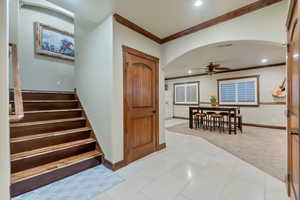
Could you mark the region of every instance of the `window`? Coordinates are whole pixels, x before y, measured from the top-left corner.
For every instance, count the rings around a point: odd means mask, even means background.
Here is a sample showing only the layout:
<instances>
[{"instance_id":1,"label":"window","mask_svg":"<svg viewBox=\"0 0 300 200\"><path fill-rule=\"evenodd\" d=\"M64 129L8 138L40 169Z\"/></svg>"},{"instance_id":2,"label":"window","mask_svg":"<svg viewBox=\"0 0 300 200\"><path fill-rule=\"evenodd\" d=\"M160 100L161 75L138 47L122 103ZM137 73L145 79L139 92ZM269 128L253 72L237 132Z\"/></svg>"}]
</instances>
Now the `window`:
<instances>
[{"instance_id":1,"label":"window","mask_svg":"<svg viewBox=\"0 0 300 200\"><path fill-rule=\"evenodd\" d=\"M199 103L199 82L192 82L188 83L184 83L174 84L174 104L180 105L198 105Z\"/></svg>"},{"instance_id":2,"label":"window","mask_svg":"<svg viewBox=\"0 0 300 200\"><path fill-rule=\"evenodd\" d=\"M258 106L259 102L258 90L259 82L259 76L252 76L250 77L233 78L229 79L222 79L218 80L218 89L219 94L218 96L220 105L233 105Z\"/></svg>"}]
</instances>

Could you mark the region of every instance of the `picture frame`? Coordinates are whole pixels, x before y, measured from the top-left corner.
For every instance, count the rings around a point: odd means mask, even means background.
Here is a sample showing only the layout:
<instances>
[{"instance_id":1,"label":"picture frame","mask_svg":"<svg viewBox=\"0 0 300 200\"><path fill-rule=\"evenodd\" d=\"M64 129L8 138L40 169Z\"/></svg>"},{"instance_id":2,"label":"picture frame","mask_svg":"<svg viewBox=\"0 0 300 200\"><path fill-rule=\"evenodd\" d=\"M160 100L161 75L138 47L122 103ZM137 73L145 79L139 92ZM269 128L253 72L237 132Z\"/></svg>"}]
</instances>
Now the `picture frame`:
<instances>
[{"instance_id":1,"label":"picture frame","mask_svg":"<svg viewBox=\"0 0 300 200\"><path fill-rule=\"evenodd\" d=\"M74 34L70 33L66 31L60 30L54 27L37 22L35 24L35 50L37 55L42 55L55 58L71 61L75 61L75 41Z\"/></svg>"}]
</instances>

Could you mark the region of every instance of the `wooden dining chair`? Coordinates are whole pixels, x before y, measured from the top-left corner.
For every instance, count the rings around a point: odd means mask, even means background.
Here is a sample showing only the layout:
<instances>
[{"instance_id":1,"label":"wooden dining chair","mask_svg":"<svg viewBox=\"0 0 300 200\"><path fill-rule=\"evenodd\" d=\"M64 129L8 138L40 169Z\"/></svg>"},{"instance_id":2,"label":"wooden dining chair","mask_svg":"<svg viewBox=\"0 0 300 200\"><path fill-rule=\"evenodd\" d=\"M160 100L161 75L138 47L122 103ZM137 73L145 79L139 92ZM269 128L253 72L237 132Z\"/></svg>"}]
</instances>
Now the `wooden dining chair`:
<instances>
[{"instance_id":1,"label":"wooden dining chair","mask_svg":"<svg viewBox=\"0 0 300 200\"><path fill-rule=\"evenodd\" d=\"M235 124L233 122L231 123L235 125L234 126L237 126L234 128L238 128L242 134L243 132L243 126L242 115L240 114L240 110L238 110L236 117L235 115L237 123ZM230 120L234 119L234 114L231 114L230 117L229 121Z\"/></svg>"},{"instance_id":2,"label":"wooden dining chair","mask_svg":"<svg viewBox=\"0 0 300 200\"><path fill-rule=\"evenodd\" d=\"M206 112L207 118L207 124L208 130L209 128L212 132L213 126L213 120L211 116L214 114L216 114L216 112Z\"/></svg>"},{"instance_id":3,"label":"wooden dining chair","mask_svg":"<svg viewBox=\"0 0 300 200\"><path fill-rule=\"evenodd\" d=\"M207 129L207 115L204 113L196 113L195 115L197 123L197 126L198 128L203 127L203 129Z\"/></svg>"},{"instance_id":4,"label":"wooden dining chair","mask_svg":"<svg viewBox=\"0 0 300 200\"><path fill-rule=\"evenodd\" d=\"M225 125L224 116L220 114L212 114L211 117L213 122L212 127L213 125L213 129L214 131L217 127L219 130L220 133L221 131L224 132L225 130Z\"/></svg>"}]
</instances>

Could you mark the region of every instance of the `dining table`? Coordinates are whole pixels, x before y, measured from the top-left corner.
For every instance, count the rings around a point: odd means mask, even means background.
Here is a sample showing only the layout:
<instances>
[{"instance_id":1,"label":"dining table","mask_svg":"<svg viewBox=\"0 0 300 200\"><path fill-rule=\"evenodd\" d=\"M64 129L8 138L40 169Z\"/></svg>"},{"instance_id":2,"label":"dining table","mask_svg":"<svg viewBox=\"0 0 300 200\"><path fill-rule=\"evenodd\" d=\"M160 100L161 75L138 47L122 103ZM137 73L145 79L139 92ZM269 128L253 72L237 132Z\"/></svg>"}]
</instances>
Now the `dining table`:
<instances>
[{"instance_id":1,"label":"dining table","mask_svg":"<svg viewBox=\"0 0 300 200\"><path fill-rule=\"evenodd\" d=\"M229 134L233 134L231 133L237 134L237 130L236 126L237 120L236 118L237 114L237 108L235 107L231 107L213 106L199 106L197 107L189 107L189 128L192 129L194 128L193 118L194 114L199 113L203 113L206 111L213 111L224 112L228 112L228 127ZM235 119L233 123L234 125L232 128L232 122L231 118Z\"/></svg>"}]
</instances>

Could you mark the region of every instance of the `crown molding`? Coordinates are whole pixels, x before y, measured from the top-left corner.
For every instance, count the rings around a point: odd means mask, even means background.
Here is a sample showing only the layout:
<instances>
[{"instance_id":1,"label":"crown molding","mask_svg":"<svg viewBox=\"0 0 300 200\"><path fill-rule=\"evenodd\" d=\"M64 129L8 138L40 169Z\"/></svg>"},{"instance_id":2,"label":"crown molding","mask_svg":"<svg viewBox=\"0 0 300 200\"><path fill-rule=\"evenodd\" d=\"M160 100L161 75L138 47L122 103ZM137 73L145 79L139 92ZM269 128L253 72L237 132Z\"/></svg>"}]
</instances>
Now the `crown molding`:
<instances>
[{"instance_id":1,"label":"crown molding","mask_svg":"<svg viewBox=\"0 0 300 200\"><path fill-rule=\"evenodd\" d=\"M163 44L179 38L210 27L230 20L255 11L262 8L266 7L279 2L283 1L285 0L259 0L255 2L227 13L199 24L176 33L171 35L164 38L161 38L143 28L118 14L114 14L114 18L115 18L117 22L127 27L132 30L137 32L154 41L158 43L159 44Z\"/></svg>"},{"instance_id":2,"label":"crown molding","mask_svg":"<svg viewBox=\"0 0 300 200\"><path fill-rule=\"evenodd\" d=\"M215 74L219 74L226 73L242 71L250 70L259 69L267 68L280 66L285 67L286 65L286 63L284 62L282 63L278 63L266 65L255 66L242 68L232 69L232 70L216 72ZM199 73L201 74L196 74L180 76L170 77L165 78L165 80L172 80L186 78L197 77L202 76L206 76L209 74L207 73Z\"/></svg>"},{"instance_id":3,"label":"crown molding","mask_svg":"<svg viewBox=\"0 0 300 200\"><path fill-rule=\"evenodd\" d=\"M276 3L283 1L284 0L260 0L245 6L232 11L220 16L207 21L194 26L174 34L162 39L162 43L165 43L179 38L207 28L233 19L249 13Z\"/></svg>"},{"instance_id":4,"label":"crown molding","mask_svg":"<svg viewBox=\"0 0 300 200\"><path fill-rule=\"evenodd\" d=\"M124 17L121 16L117 14L115 14L113 15L116 21L121 24L136 32L137 32L154 41L160 44L162 44L162 43L161 39L157 36L148 31L134 23L130 21Z\"/></svg>"}]
</instances>

